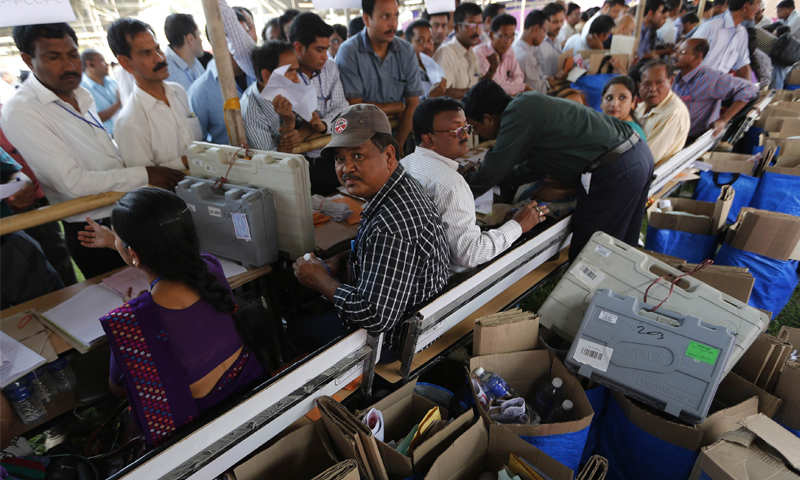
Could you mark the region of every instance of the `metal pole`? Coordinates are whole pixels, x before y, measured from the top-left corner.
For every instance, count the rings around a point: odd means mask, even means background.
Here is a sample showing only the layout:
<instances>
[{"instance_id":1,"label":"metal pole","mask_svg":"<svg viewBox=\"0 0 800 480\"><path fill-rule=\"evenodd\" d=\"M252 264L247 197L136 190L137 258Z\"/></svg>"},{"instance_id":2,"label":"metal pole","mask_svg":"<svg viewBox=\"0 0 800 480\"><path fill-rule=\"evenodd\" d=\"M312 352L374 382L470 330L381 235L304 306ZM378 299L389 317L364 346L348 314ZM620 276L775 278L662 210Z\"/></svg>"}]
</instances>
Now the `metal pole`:
<instances>
[{"instance_id":1,"label":"metal pole","mask_svg":"<svg viewBox=\"0 0 800 480\"><path fill-rule=\"evenodd\" d=\"M638 52L639 44L641 39L642 33L642 29L643 17L645 8L646 0L640 0L637 7L636 17L635 22L634 39L635 39L632 52L631 53L629 65L633 65L635 59Z\"/></svg>"},{"instance_id":2,"label":"metal pole","mask_svg":"<svg viewBox=\"0 0 800 480\"><path fill-rule=\"evenodd\" d=\"M220 85L224 102L233 99L239 100L238 91L233 73L231 57L227 44L220 8L218 0L203 0L203 4L212 47L219 76ZM232 146L243 146L246 142L245 131L241 111L238 107L224 110L230 142Z\"/></svg>"}]
</instances>

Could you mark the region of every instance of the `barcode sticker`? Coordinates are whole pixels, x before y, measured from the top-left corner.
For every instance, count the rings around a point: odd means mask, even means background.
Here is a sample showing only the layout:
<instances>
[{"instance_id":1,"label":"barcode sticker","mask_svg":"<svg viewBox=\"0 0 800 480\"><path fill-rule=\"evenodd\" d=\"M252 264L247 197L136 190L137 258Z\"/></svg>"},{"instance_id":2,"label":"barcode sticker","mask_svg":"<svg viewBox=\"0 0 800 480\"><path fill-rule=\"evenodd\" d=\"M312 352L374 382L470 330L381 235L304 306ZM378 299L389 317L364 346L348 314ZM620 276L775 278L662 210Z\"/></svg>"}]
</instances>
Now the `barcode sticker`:
<instances>
[{"instance_id":1,"label":"barcode sticker","mask_svg":"<svg viewBox=\"0 0 800 480\"><path fill-rule=\"evenodd\" d=\"M213 166L209 165L205 165L205 169L207 172L214 173L216 172L216 170Z\"/></svg>"},{"instance_id":2,"label":"barcode sticker","mask_svg":"<svg viewBox=\"0 0 800 480\"><path fill-rule=\"evenodd\" d=\"M595 267L581 261L572 269L570 273L584 283L593 288L597 286L604 278L605 274Z\"/></svg>"},{"instance_id":3,"label":"barcode sticker","mask_svg":"<svg viewBox=\"0 0 800 480\"><path fill-rule=\"evenodd\" d=\"M618 316L614 314L605 311L601 311L599 315L600 319L611 323L614 324L618 321Z\"/></svg>"},{"instance_id":4,"label":"barcode sticker","mask_svg":"<svg viewBox=\"0 0 800 480\"><path fill-rule=\"evenodd\" d=\"M202 167L202 161L199 159L194 158L193 160L192 158L192 164L196 166Z\"/></svg>"},{"instance_id":5,"label":"barcode sticker","mask_svg":"<svg viewBox=\"0 0 800 480\"><path fill-rule=\"evenodd\" d=\"M221 217L222 213L220 208L208 206L208 211L209 215L217 217Z\"/></svg>"},{"instance_id":6,"label":"barcode sticker","mask_svg":"<svg viewBox=\"0 0 800 480\"><path fill-rule=\"evenodd\" d=\"M575 361L595 368L603 372L607 371L611 357L613 353L613 348L600 345L582 338L578 340L573 357Z\"/></svg>"},{"instance_id":7,"label":"barcode sticker","mask_svg":"<svg viewBox=\"0 0 800 480\"><path fill-rule=\"evenodd\" d=\"M601 245L597 245L595 248L595 252L607 258L611 254L611 250Z\"/></svg>"}]
</instances>

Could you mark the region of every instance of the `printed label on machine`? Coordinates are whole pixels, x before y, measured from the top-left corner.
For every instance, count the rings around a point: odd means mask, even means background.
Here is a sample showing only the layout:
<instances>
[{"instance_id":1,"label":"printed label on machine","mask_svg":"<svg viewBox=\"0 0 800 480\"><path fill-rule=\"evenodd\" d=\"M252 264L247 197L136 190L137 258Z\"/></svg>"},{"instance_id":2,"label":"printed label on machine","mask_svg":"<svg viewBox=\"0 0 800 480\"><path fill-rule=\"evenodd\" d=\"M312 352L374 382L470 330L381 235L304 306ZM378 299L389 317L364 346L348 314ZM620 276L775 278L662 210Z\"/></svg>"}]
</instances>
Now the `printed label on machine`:
<instances>
[{"instance_id":1,"label":"printed label on machine","mask_svg":"<svg viewBox=\"0 0 800 480\"><path fill-rule=\"evenodd\" d=\"M616 315L605 311L601 311L599 315L600 319L608 322L614 324L616 323L619 317Z\"/></svg>"},{"instance_id":2,"label":"printed label on machine","mask_svg":"<svg viewBox=\"0 0 800 480\"><path fill-rule=\"evenodd\" d=\"M221 217L222 215L221 209L214 207L208 206L208 211L209 215L217 217Z\"/></svg>"},{"instance_id":3,"label":"printed label on machine","mask_svg":"<svg viewBox=\"0 0 800 480\"><path fill-rule=\"evenodd\" d=\"M202 167L202 165L203 165L201 160L196 158L193 158L192 160L192 164L196 166Z\"/></svg>"},{"instance_id":4,"label":"printed label on machine","mask_svg":"<svg viewBox=\"0 0 800 480\"><path fill-rule=\"evenodd\" d=\"M593 288L597 286L605 277L605 274L598 269L584 262L579 262L570 272L571 274L582 282Z\"/></svg>"},{"instance_id":5,"label":"printed label on machine","mask_svg":"<svg viewBox=\"0 0 800 480\"><path fill-rule=\"evenodd\" d=\"M251 235L247 219L246 214L242 213L232 213L232 219L234 227L235 233L237 239L243 239L247 241L251 241Z\"/></svg>"},{"instance_id":6,"label":"printed label on machine","mask_svg":"<svg viewBox=\"0 0 800 480\"><path fill-rule=\"evenodd\" d=\"M601 245L597 245L595 248L595 252L607 258L612 253L611 250Z\"/></svg>"},{"instance_id":7,"label":"printed label on machine","mask_svg":"<svg viewBox=\"0 0 800 480\"><path fill-rule=\"evenodd\" d=\"M607 371L613 351L613 348L601 345L581 338L578 342L573 358L578 362L595 368L603 372Z\"/></svg>"}]
</instances>

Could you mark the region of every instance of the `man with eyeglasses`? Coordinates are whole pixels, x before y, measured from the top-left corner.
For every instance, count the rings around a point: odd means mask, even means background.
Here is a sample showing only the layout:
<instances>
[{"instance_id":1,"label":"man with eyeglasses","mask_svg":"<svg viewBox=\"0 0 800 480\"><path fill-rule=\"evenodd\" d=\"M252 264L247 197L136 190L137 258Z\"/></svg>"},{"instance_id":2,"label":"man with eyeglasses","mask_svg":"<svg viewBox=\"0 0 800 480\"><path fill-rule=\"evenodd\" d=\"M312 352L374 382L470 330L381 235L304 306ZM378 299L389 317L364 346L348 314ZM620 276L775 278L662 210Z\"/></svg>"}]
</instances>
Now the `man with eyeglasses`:
<instances>
[{"instance_id":1,"label":"man with eyeglasses","mask_svg":"<svg viewBox=\"0 0 800 480\"><path fill-rule=\"evenodd\" d=\"M407 172L421 184L435 205L442 218L450 254L450 273L457 273L489 261L507 249L523 234L545 220L548 209L533 202L517 210L509 221L495 229L483 231L476 224L475 202L470 187L458 171L459 165L456 159L464 156L469 149L467 141L473 129L467 122L461 102L447 96L423 101L414 113L414 135L418 144L414 153L406 157L400 162Z\"/></svg>"},{"instance_id":2,"label":"man with eyeglasses","mask_svg":"<svg viewBox=\"0 0 800 480\"><path fill-rule=\"evenodd\" d=\"M463 3L456 8L454 15L455 27L455 37L453 41L444 44L436 52L433 58L444 70L448 87L444 95L458 99L463 98L467 91L481 79L480 69L478 59L472 48L480 42L480 31L482 23L482 9L474 3ZM496 56L489 59L491 66L484 77L491 79L499 65Z\"/></svg>"},{"instance_id":3,"label":"man with eyeglasses","mask_svg":"<svg viewBox=\"0 0 800 480\"><path fill-rule=\"evenodd\" d=\"M515 37L516 19L507 13L495 17L492 23L492 30L490 34L490 43L483 43L473 48L478 59L481 73L485 75L491 68L492 62L497 62L497 66L492 79L504 88L507 93L513 96L525 91L532 90L525 82L524 74L511 47ZM495 57L492 61L490 57Z\"/></svg>"},{"instance_id":4,"label":"man with eyeglasses","mask_svg":"<svg viewBox=\"0 0 800 480\"><path fill-rule=\"evenodd\" d=\"M636 109L636 113L641 122L647 138L647 143L652 153L656 165L670 158L681 150L685 145L691 126L691 120L689 111L684 103L672 90L674 71L671 62L660 60L650 60L641 68L641 79L639 85L639 94L643 101Z\"/></svg>"},{"instance_id":5,"label":"man with eyeglasses","mask_svg":"<svg viewBox=\"0 0 800 480\"><path fill-rule=\"evenodd\" d=\"M289 30L289 39L297 56L299 66L297 74L302 83L313 86L317 95L317 114L325 128L320 133L332 134L333 120L349 106L339 75L339 70L335 62L329 59L327 54L334 29L313 12L304 12L297 16L292 23ZM340 186L332 161L320 158L321 148L305 153L309 163L309 172L311 181L312 193L324 195L333 192ZM308 128L303 140L317 131Z\"/></svg>"},{"instance_id":6,"label":"man with eyeglasses","mask_svg":"<svg viewBox=\"0 0 800 480\"><path fill-rule=\"evenodd\" d=\"M395 131L395 138L400 146L399 156L402 157L404 147L412 128L412 113L419 103L419 96L423 94L415 51L409 43L396 36L399 23L399 8L397 0L362 0L363 19L365 24L364 30L341 45L335 61L339 69L346 97L350 105L369 103L375 105L388 115L398 115L399 123Z\"/></svg>"}]
</instances>

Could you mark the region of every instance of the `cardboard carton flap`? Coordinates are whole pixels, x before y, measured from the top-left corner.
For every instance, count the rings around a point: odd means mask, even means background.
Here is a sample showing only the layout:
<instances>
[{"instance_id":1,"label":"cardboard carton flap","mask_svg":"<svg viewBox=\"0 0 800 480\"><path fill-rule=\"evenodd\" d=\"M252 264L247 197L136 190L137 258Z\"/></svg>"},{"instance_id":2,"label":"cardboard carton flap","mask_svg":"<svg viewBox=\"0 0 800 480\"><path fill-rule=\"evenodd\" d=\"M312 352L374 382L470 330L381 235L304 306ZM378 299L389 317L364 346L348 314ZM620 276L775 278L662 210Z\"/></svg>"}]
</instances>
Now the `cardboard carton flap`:
<instances>
[{"instance_id":1,"label":"cardboard carton flap","mask_svg":"<svg viewBox=\"0 0 800 480\"><path fill-rule=\"evenodd\" d=\"M485 459L488 446L488 432L483 422L477 422L472 427L454 441L451 446L435 461L425 478L427 480L459 480L467 478L476 478L483 471L485 464Z\"/></svg>"},{"instance_id":2,"label":"cardboard carton flap","mask_svg":"<svg viewBox=\"0 0 800 480\"><path fill-rule=\"evenodd\" d=\"M800 394L800 362L794 362L790 361L785 364L777 382L775 390L775 396L783 400L774 419L781 424L796 430L800 430Z\"/></svg>"},{"instance_id":3,"label":"cardboard carton flap","mask_svg":"<svg viewBox=\"0 0 800 480\"><path fill-rule=\"evenodd\" d=\"M637 406L629 399L619 392L612 391L611 395L627 418L635 425L643 430L647 433L659 439L691 451L697 451L700 449L704 433L692 427L669 421L645 411Z\"/></svg>"},{"instance_id":4,"label":"cardboard carton flap","mask_svg":"<svg viewBox=\"0 0 800 480\"><path fill-rule=\"evenodd\" d=\"M715 398L715 404L718 404L725 408L732 407L745 401L753 396L758 397L758 412L762 413L771 418L775 415L782 403L781 399L767 392L741 377L734 372L730 372L722 381L719 386Z\"/></svg>"},{"instance_id":5,"label":"cardboard carton flap","mask_svg":"<svg viewBox=\"0 0 800 480\"><path fill-rule=\"evenodd\" d=\"M757 414L743 420L741 424L780 453L788 462L792 467L796 469L800 468L800 439L778 424L762 414Z\"/></svg>"},{"instance_id":6,"label":"cardboard carton flap","mask_svg":"<svg viewBox=\"0 0 800 480\"><path fill-rule=\"evenodd\" d=\"M496 471L508 464L511 452L518 455L538 468L555 480L571 480L573 476L573 471L534 446L523 440L517 435L500 425L492 425L489 430L489 444L487 458L487 467L491 467L492 471Z\"/></svg>"},{"instance_id":7,"label":"cardboard carton flap","mask_svg":"<svg viewBox=\"0 0 800 480\"><path fill-rule=\"evenodd\" d=\"M779 260L787 260L793 256L800 240L800 218L790 215L745 207L741 209L737 222L732 230L736 233L732 235L730 243L735 248L755 253Z\"/></svg>"}]
</instances>

